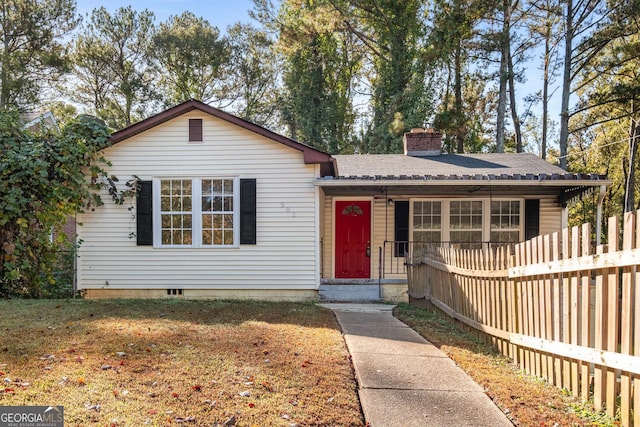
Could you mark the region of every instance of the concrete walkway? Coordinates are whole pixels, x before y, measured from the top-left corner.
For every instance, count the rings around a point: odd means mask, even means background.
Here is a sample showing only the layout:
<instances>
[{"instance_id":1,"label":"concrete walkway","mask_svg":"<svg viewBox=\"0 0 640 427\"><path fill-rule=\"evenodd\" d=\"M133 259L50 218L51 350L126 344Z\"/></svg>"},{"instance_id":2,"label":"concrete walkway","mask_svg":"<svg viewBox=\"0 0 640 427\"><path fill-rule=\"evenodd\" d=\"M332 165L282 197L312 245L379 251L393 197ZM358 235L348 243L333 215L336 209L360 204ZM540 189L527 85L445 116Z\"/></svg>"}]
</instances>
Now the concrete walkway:
<instances>
[{"instance_id":1,"label":"concrete walkway","mask_svg":"<svg viewBox=\"0 0 640 427\"><path fill-rule=\"evenodd\" d=\"M508 427L513 425L485 394L480 386L458 367L441 351L392 315L393 305L377 304L337 304L320 304L333 310L342 329L348 349L351 355L359 388L359 395L366 422L373 427L385 427L389 426L416 427L438 426L455 427L469 426Z\"/></svg>"}]
</instances>

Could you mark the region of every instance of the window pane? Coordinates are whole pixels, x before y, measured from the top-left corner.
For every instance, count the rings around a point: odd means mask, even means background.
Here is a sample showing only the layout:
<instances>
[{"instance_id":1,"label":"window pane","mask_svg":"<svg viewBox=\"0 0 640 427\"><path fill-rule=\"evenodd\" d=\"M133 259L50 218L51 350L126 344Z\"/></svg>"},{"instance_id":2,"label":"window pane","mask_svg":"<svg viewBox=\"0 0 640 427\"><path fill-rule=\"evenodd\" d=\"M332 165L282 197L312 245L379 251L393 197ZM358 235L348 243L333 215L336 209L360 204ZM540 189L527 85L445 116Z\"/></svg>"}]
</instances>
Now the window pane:
<instances>
[{"instance_id":1,"label":"window pane","mask_svg":"<svg viewBox=\"0 0 640 427\"><path fill-rule=\"evenodd\" d=\"M214 197L213 202L213 209L211 210L218 212L222 211L222 197Z\"/></svg>"},{"instance_id":2,"label":"window pane","mask_svg":"<svg viewBox=\"0 0 640 427\"><path fill-rule=\"evenodd\" d=\"M161 199L161 211L170 211L170 204L171 200L170 197L164 197L164 195Z\"/></svg>"},{"instance_id":3,"label":"window pane","mask_svg":"<svg viewBox=\"0 0 640 427\"><path fill-rule=\"evenodd\" d=\"M233 227L233 215L229 215L227 214L223 216L224 224L224 228L227 229L232 229Z\"/></svg>"}]
</instances>

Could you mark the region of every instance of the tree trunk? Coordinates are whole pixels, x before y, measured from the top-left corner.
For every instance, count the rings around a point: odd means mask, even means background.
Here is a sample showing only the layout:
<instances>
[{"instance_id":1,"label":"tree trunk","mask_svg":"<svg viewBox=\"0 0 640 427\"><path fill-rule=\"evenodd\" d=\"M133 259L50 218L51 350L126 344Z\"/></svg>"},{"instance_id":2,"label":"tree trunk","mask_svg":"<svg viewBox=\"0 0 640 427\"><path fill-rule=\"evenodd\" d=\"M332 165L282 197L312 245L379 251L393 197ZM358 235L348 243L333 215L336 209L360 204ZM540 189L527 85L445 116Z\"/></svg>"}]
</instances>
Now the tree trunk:
<instances>
[{"instance_id":1,"label":"tree trunk","mask_svg":"<svg viewBox=\"0 0 640 427\"><path fill-rule=\"evenodd\" d=\"M514 70L512 58L510 50L510 38L509 36L508 55L508 77L510 101L510 109L515 133L516 141L516 153L523 153L523 145L522 140L521 125L519 117L517 113L517 106L515 94Z\"/></svg>"},{"instance_id":2,"label":"tree trunk","mask_svg":"<svg viewBox=\"0 0 640 427\"><path fill-rule=\"evenodd\" d=\"M456 121L457 121L456 137L457 153L464 153L464 137L465 129L464 129L460 119L463 115L462 84L462 63L461 59L462 47L459 43L454 54L454 71L455 75L454 88L455 97L454 104Z\"/></svg>"},{"instance_id":3,"label":"tree trunk","mask_svg":"<svg viewBox=\"0 0 640 427\"><path fill-rule=\"evenodd\" d=\"M551 48L550 40L551 34L551 26L549 22L546 23L545 45L543 69L542 109L542 130L540 155L542 159L546 160L547 148L548 124L548 112L550 76Z\"/></svg>"},{"instance_id":4,"label":"tree trunk","mask_svg":"<svg viewBox=\"0 0 640 427\"><path fill-rule=\"evenodd\" d=\"M501 43L501 53L499 73L499 89L496 124L496 152L500 153L504 153L504 141L507 94L508 72L508 57L509 51L508 47L509 39L508 35L509 31L510 11L511 5L509 0L503 1L503 25L500 39Z\"/></svg>"},{"instance_id":5,"label":"tree trunk","mask_svg":"<svg viewBox=\"0 0 640 427\"><path fill-rule=\"evenodd\" d=\"M562 96L561 100L560 127L559 148L560 146L560 168L567 170L568 139L569 107L569 101L571 90L571 74L572 48L574 32L573 23L573 4L572 0L566 0L565 33L565 50L563 70Z\"/></svg>"},{"instance_id":6,"label":"tree trunk","mask_svg":"<svg viewBox=\"0 0 640 427\"><path fill-rule=\"evenodd\" d=\"M635 167L638 144L640 137L640 121L636 120L632 118L629 135L629 157L628 174L625 189L625 195L624 212L632 212L635 208L635 173L636 167Z\"/></svg>"}]
</instances>

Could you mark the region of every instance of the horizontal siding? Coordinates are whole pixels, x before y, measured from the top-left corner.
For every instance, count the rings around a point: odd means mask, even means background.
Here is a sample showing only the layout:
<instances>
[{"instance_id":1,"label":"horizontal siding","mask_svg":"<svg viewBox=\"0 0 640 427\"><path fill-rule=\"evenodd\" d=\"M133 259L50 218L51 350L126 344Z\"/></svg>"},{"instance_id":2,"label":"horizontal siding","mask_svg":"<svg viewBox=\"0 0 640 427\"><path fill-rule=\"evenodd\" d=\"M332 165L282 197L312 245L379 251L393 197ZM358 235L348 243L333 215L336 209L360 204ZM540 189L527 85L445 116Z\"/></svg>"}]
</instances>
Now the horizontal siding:
<instances>
[{"instance_id":1,"label":"horizontal siding","mask_svg":"<svg viewBox=\"0 0 640 427\"><path fill-rule=\"evenodd\" d=\"M561 232L562 228L562 207L558 205L555 198L540 198L540 213L539 224L540 228L539 231L541 235L550 234L556 232Z\"/></svg>"},{"instance_id":2,"label":"horizontal siding","mask_svg":"<svg viewBox=\"0 0 640 427\"><path fill-rule=\"evenodd\" d=\"M108 195L102 195L105 205L79 217L78 235L82 241L78 262L78 281L80 289L164 289L168 288L199 289L294 289L315 290L318 286L317 234L315 225L318 215L313 184L317 166L304 164L302 153L226 122L197 112L191 112L104 150L105 156L112 164L108 172L118 177L122 186L135 175L146 181L156 177L200 177L237 176L257 179L257 245L242 245L238 248L191 248L171 249L136 246L136 240L128 236L136 231L136 220L128 209L135 201L127 200L123 206L115 206ZM204 143L188 143L188 118L203 118Z\"/></svg>"}]
</instances>

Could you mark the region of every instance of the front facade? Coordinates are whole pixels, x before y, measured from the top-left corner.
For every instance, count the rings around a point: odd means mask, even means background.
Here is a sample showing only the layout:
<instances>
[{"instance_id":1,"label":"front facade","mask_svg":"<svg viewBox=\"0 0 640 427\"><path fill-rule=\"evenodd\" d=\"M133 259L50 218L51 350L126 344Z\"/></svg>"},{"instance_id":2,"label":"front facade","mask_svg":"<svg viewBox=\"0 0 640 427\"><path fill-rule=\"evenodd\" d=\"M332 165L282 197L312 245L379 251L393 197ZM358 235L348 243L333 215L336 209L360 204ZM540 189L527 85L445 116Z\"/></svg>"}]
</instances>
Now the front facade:
<instances>
[{"instance_id":1,"label":"front facade","mask_svg":"<svg viewBox=\"0 0 640 427\"><path fill-rule=\"evenodd\" d=\"M124 182L136 179L139 194L119 206L104 195L105 205L78 217L79 256L77 266L77 288L91 298L113 297L190 298L241 298L287 300L347 299L381 299L398 301L407 299L405 259L427 243L471 247L518 242L535 235L558 231L566 224L566 203L572 198L609 183L601 177L571 175L531 155L490 154L480 155L439 155L438 150L425 149L411 139L427 140L439 148L439 135L420 130L408 134L409 148L405 155L331 156L195 101L189 101L112 135L112 146L103 151L110 164L109 173L116 176L124 189Z\"/></svg>"},{"instance_id":2,"label":"front facade","mask_svg":"<svg viewBox=\"0 0 640 427\"><path fill-rule=\"evenodd\" d=\"M120 205L112 203L108 195L102 195L105 205L78 217L78 237L81 241L77 269L77 287L89 298L114 297L134 297L237 298L310 300L316 298L320 274L319 238L320 190L313 185L316 179L333 171L330 156L223 113L196 101L190 101L113 135L112 146L104 150L104 156L112 165L108 170L123 183L138 176L140 183L139 196Z\"/></svg>"}]
</instances>

